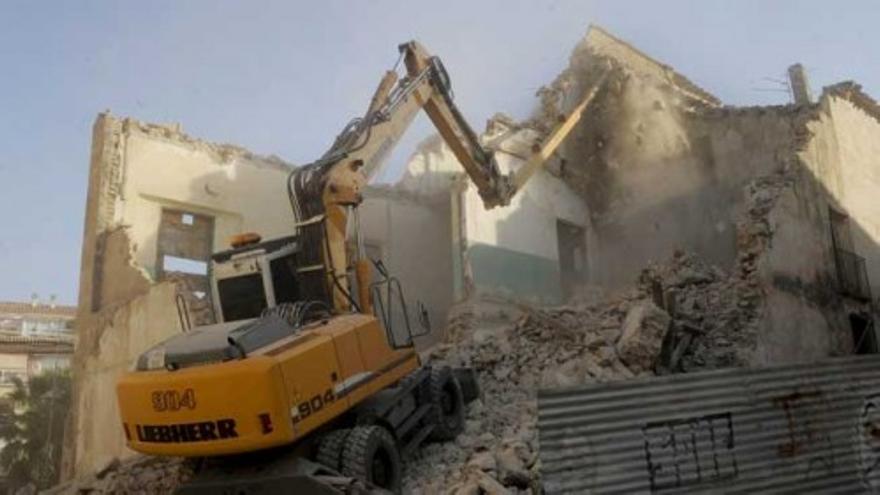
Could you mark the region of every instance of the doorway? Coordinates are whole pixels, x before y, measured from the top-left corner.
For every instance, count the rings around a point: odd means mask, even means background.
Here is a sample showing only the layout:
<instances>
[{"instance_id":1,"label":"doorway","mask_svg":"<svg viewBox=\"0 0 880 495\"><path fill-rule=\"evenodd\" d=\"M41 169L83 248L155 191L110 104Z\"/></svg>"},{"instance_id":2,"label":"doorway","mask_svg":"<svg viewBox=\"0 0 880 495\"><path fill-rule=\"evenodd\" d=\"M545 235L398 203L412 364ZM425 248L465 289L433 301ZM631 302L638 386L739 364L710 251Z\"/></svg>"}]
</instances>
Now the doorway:
<instances>
[{"instance_id":1,"label":"doorway","mask_svg":"<svg viewBox=\"0 0 880 495\"><path fill-rule=\"evenodd\" d=\"M873 354L877 353L877 339L874 330L873 320L869 317L856 313L851 313L849 317L854 346L854 354Z\"/></svg>"},{"instance_id":2,"label":"doorway","mask_svg":"<svg viewBox=\"0 0 880 495\"><path fill-rule=\"evenodd\" d=\"M557 238L560 279L563 298L567 300L573 295L576 289L586 281L586 232L584 228L572 223L557 218Z\"/></svg>"}]
</instances>

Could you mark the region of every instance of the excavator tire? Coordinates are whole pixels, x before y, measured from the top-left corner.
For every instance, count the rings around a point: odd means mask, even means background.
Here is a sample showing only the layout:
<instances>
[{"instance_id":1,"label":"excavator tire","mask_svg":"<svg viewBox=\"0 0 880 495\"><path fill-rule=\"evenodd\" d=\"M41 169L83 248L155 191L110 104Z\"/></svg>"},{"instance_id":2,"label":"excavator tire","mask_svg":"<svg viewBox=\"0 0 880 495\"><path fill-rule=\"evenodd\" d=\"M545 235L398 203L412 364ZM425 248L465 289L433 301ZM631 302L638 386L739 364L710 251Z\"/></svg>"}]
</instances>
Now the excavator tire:
<instances>
[{"instance_id":1,"label":"excavator tire","mask_svg":"<svg viewBox=\"0 0 880 495\"><path fill-rule=\"evenodd\" d=\"M430 402L433 406L430 414L434 427L430 437L434 441L447 441L452 440L463 431L465 419L465 404L461 386L450 368L446 367L432 369L428 382Z\"/></svg>"},{"instance_id":2,"label":"excavator tire","mask_svg":"<svg viewBox=\"0 0 880 495\"><path fill-rule=\"evenodd\" d=\"M345 445L346 438L350 435L352 429L344 428L331 431L323 436L319 443L315 460L327 467L336 471L341 471L343 449Z\"/></svg>"},{"instance_id":3,"label":"excavator tire","mask_svg":"<svg viewBox=\"0 0 880 495\"><path fill-rule=\"evenodd\" d=\"M401 493L403 470L399 450L395 439L387 429L379 425L353 427L345 441L342 456L342 474L362 480L377 487L396 494Z\"/></svg>"}]
</instances>

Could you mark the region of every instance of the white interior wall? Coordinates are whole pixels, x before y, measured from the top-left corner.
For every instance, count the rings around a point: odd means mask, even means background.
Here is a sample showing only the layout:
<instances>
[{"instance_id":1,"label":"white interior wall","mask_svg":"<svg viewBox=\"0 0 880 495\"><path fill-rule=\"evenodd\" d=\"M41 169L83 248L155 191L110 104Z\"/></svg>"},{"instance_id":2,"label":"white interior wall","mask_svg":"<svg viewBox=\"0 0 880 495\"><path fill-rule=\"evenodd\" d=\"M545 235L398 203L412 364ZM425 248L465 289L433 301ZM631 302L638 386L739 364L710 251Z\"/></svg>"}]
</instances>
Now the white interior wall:
<instances>
[{"instance_id":1,"label":"white interior wall","mask_svg":"<svg viewBox=\"0 0 880 495\"><path fill-rule=\"evenodd\" d=\"M543 170L538 170L530 179L522 190L513 197L509 205L487 210L475 187L468 187L465 192L466 237L469 244L481 243L496 246L552 260L558 260L556 225L557 218L588 229L588 211L584 202L563 181ZM522 159L508 154L496 153L496 159L502 172L506 174L517 169L524 163Z\"/></svg>"},{"instance_id":2,"label":"white interior wall","mask_svg":"<svg viewBox=\"0 0 880 495\"><path fill-rule=\"evenodd\" d=\"M125 179L122 199L117 209L118 223L130 226L129 235L135 247L135 261L153 275L156 258L156 237L162 207L178 208L214 217L214 251L227 248L229 237L246 229L260 233L266 239L292 234L293 219L287 196L286 181L289 170L283 165L256 161L238 155L226 160L209 150L196 148L184 143L132 133L127 136L123 158Z\"/></svg>"},{"instance_id":3,"label":"white interior wall","mask_svg":"<svg viewBox=\"0 0 880 495\"><path fill-rule=\"evenodd\" d=\"M880 188L880 142L877 138L880 134L880 123L875 118L843 98L830 97L830 106L839 152L839 189L834 196L849 216L856 253L866 259L866 267L874 296L880 294L880 224L880 202L876 193Z\"/></svg>"}]
</instances>

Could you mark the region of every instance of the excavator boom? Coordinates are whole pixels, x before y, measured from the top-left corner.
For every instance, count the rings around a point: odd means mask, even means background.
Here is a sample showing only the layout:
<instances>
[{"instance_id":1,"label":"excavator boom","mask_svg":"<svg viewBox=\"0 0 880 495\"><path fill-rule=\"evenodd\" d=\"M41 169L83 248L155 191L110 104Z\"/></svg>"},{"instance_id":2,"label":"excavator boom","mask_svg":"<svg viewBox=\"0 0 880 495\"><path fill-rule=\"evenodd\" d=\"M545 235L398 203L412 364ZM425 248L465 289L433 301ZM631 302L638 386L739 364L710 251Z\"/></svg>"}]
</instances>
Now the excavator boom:
<instances>
[{"instance_id":1,"label":"excavator boom","mask_svg":"<svg viewBox=\"0 0 880 495\"><path fill-rule=\"evenodd\" d=\"M548 160L574 127L602 83L597 84L569 116L562 118L543 145L536 148L524 167L513 174L506 175L502 173L491 151L486 149L454 103L449 77L440 59L431 55L416 40L398 45L407 73L402 78L394 71L388 71L381 80L365 115L349 123L321 159L292 173L288 183L292 206L300 233L311 249L314 272L307 289L317 298L329 296L338 312L350 311L371 312L370 296L363 289L356 297L349 292L348 273L353 267L361 290L370 284L365 278L368 271L361 246L356 245L357 260L350 262L346 246L350 213L362 200L361 190L375 173L420 109L424 110L475 186L486 208L508 205L515 193L522 188L534 172Z\"/></svg>"}]
</instances>

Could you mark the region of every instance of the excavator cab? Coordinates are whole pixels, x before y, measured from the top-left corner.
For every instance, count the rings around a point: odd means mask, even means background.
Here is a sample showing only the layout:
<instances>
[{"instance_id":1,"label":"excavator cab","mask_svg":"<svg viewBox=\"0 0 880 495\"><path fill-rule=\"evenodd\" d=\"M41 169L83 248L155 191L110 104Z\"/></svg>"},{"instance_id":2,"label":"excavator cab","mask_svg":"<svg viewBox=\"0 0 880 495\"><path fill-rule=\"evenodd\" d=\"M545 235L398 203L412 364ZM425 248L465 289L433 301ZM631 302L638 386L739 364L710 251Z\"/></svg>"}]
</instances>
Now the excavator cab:
<instances>
[{"instance_id":1,"label":"excavator cab","mask_svg":"<svg viewBox=\"0 0 880 495\"><path fill-rule=\"evenodd\" d=\"M300 246L295 235L261 242L259 241L237 246L229 250L216 253L212 256L211 267L212 300L217 321L227 322L259 317L267 309L284 303L293 304L301 299L296 267L297 256Z\"/></svg>"},{"instance_id":2,"label":"excavator cab","mask_svg":"<svg viewBox=\"0 0 880 495\"><path fill-rule=\"evenodd\" d=\"M281 312L287 307L306 304L304 292L301 288L301 263L298 256L301 246L296 235L264 241L256 241L237 245L231 249L213 254L211 266L212 301L217 319L222 322L228 322L250 319L272 312L271 308L282 307L274 311ZM374 268L373 280L368 287L372 303L372 312L385 330L391 346L395 348L412 347L414 338L430 333L431 329L425 306L420 301L416 306L416 314L411 314L402 285L398 279L392 275L380 259L370 260ZM317 316L326 316L333 302L326 298L308 300L308 314L302 314L304 319L311 319ZM351 292L358 293L357 280Z\"/></svg>"},{"instance_id":3,"label":"excavator cab","mask_svg":"<svg viewBox=\"0 0 880 495\"><path fill-rule=\"evenodd\" d=\"M288 337L315 320L328 320L332 313L330 300L303 300L298 274L301 270L297 258L300 248L298 237L294 235L263 241L250 236L250 243L234 243L233 248L213 254L211 264L212 302L217 323L188 331L163 342L141 355L137 365L138 371L162 368L173 370L195 365L244 357L256 350ZM422 331L413 331L412 320L400 281L388 272L381 260L374 260L375 271L380 277L369 285L373 314L384 331L388 346L395 350L413 349L415 338L430 331L426 308L418 304L418 320Z\"/></svg>"}]
</instances>

